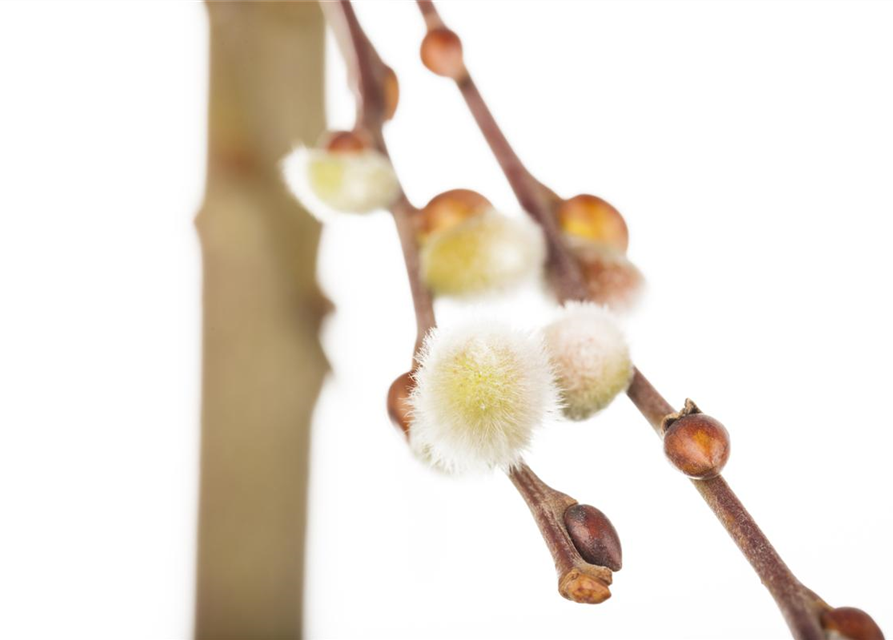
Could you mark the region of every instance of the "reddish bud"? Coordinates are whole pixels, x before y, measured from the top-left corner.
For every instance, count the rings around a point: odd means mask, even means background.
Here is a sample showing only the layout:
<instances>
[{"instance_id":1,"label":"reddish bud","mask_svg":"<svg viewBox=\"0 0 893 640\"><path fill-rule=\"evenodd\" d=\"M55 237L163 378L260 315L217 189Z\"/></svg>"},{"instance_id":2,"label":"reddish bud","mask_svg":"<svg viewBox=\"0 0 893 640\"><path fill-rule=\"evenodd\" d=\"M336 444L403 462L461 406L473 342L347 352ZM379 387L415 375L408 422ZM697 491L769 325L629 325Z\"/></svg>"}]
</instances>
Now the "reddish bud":
<instances>
[{"instance_id":1,"label":"reddish bud","mask_svg":"<svg viewBox=\"0 0 893 640\"><path fill-rule=\"evenodd\" d=\"M625 221L617 209L604 200L595 196L586 194L576 196L561 203L558 208L557 213L559 224L564 232L579 237L604 243L622 252L626 251L628 247L628 229Z\"/></svg>"},{"instance_id":2,"label":"reddish bud","mask_svg":"<svg viewBox=\"0 0 893 640\"><path fill-rule=\"evenodd\" d=\"M456 80L462 79L467 73L464 65L461 41L456 33L446 28L438 28L428 31L421 45L421 58L424 65L433 73Z\"/></svg>"},{"instance_id":3,"label":"reddish bud","mask_svg":"<svg viewBox=\"0 0 893 640\"><path fill-rule=\"evenodd\" d=\"M667 457L678 469L691 478L706 479L719 475L727 462L730 454L730 440L729 433L719 421L709 416L699 413L693 413L679 418L670 424L664 436L664 450Z\"/></svg>"},{"instance_id":4,"label":"reddish bud","mask_svg":"<svg viewBox=\"0 0 893 640\"><path fill-rule=\"evenodd\" d=\"M394 71L390 67L386 67L385 74L383 79L384 113L385 120L391 120L395 114L399 101L400 92L398 79Z\"/></svg>"},{"instance_id":5,"label":"reddish bud","mask_svg":"<svg viewBox=\"0 0 893 640\"><path fill-rule=\"evenodd\" d=\"M884 636L880 628L868 614L858 608L848 607L839 607L824 612L821 616L821 624L826 631L833 632L850 640L884 640Z\"/></svg>"},{"instance_id":6,"label":"reddish bud","mask_svg":"<svg viewBox=\"0 0 893 640\"><path fill-rule=\"evenodd\" d=\"M410 394L415 384L410 372L407 372L396 378L389 388L387 399L387 407L389 416L394 424L402 430L407 438L409 438L410 424L410 407L408 400Z\"/></svg>"},{"instance_id":7,"label":"reddish bud","mask_svg":"<svg viewBox=\"0 0 893 640\"><path fill-rule=\"evenodd\" d=\"M564 514L564 522L571 539L582 558L590 564L607 567L614 571L620 571L622 564L622 553L619 538L613 526L607 517L599 510L589 505L576 504L567 508Z\"/></svg>"},{"instance_id":8,"label":"reddish bud","mask_svg":"<svg viewBox=\"0 0 893 640\"><path fill-rule=\"evenodd\" d=\"M419 227L419 232L423 239L438 231L452 227L470 217L481 214L493 208L492 204L483 196L477 192L465 189L454 189L435 196L421 211Z\"/></svg>"},{"instance_id":9,"label":"reddish bud","mask_svg":"<svg viewBox=\"0 0 893 640\"><path fill-rule=\"evenodd\" d=\"M366 135L357 131L333 131L325 133L319 146L331 152L340 153L340 152L347 153L362 151L370 146L370 141Z\"/></svg>"}]
</instances>

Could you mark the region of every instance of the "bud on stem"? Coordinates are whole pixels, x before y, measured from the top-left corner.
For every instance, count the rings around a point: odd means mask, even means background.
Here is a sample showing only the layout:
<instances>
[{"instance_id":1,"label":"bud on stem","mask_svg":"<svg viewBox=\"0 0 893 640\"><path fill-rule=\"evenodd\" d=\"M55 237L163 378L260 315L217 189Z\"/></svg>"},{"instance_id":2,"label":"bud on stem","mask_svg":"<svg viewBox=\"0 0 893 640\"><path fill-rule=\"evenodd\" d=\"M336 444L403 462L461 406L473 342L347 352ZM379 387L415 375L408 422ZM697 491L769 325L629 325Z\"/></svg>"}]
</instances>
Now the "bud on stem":
<instances>
[{"instance_id":1,"label":"bud on stem","mask_svg":"<svg viewBox=\"0 0 893 640\"><path fill-rule=\"evenodd\" d=\"M409 398L412 390L415 385L410 372L401 375L393 381L389 389L387 397L387 408L389 416L394 424L401 430L407 439L410 437L410 421L411 406L409 403Z\"/></svg>"},{"instance_id":2,"label":"bud on stem","mask_svg":"<svg viewBox=\"0 0 893 640\"><path fill-rule=\"evenodd\" d=\"M884 636L881 630L872 618L862 610L852 607L838 607L824 612L821 616L821 623L829 637L845 638L849 640L884 640Z\"/></svg>"},{"instance_id":3,"label":"bud on stem","mask_svg":"<svg viewBox=\"0 0 893 640\"><path fill-rule=\"evenodd\" d=\"M701 412L689 398L681 412L666 417L663 422L665 454L674 466L688 476L695 479L706 479L718 476L728 460L730 452L730 440L728 432L719 421Z\"/></svg>"},{"instance_id":4,"label":"bud on stem","mask_svg":"<svg viewBox=\"0 0 893 640\"><path fill-rule=\"evenodd\" d=\"M420 53L423 64L431 71L438 75L459 81L467 76L467 71L464 64L461 41L455 32L443 27L429 29L422 43Z\"/></svg>"},{"instance_id":5,"label":"bud on stem","mask_svg":"<svg viewBox=\"0 0 893 640\"><path fill-rule=\"evenodd\" d=\"M572 541L584 560L590 564L607 567L613 571L619 571L622 566L622 554L620 542L615 529L605 514L591 505L576 504L567 508L564 515L564 522Z\"/></svg>"},{"instance_id":6,"label":"bud on stem","mask_svg":"<svg viewBox=\"0 0 893 640\"><path fill-rule=\"evenodd\" d=\"M565 514L568 508L577 504L574 499L553 489L540 480L525 463L521 462L508 473L509 477L528 505L534 518L553 557L558 577L558 590L563 597L578 603L599 604L611 596L609 586L612 582L612 571L608 567L590 564L584 560L571 538L565 525Z\"/></svg>"}]
</instances>

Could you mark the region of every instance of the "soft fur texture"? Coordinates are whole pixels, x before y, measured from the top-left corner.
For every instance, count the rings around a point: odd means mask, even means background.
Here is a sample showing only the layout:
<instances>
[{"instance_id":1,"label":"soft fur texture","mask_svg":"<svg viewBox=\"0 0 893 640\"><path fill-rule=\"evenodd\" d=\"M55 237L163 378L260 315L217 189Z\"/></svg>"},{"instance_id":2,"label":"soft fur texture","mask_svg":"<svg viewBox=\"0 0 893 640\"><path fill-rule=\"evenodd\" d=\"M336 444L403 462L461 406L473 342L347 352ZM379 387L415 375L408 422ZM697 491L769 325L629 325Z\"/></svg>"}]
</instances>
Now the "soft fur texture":
<instances>
[{"instance_id":1,"label":"soft fur texture","mask_svg":"<svg viewBox=\"0 0 893 640\"><path fill-rule=\"evenodd\" d=\"M530 442L533 432L555 408L557 397L549 360L538 337L491 323L434 329L426 338L421 356L421 365L415 375L416 386L410 398L412 409L410 440L413 449L419 457L439 468L451 472L497 468L508 469L517 463Z\"/></svg>"},{"instance_id":2,"label":"soft fur texture","mask_svg":"<svg viewBox=\"0 0 893 640\"><path fill-rule=\"evenodd\" d=\"M566 417L575 420L583 420L609 405L614 398L628 387L633 373L633 367L627 344L611 313L599 306L589 303L567 303L562 310L558 318L543 330L546 347L554 369L563 404L562 409Z\"/></svg>"},{"instance_id":3,"label":"soft fur texture","mask_svg":"<svg viewBox=\"0 0 893 640\"><path fill-rule=\"evenodd\" d=\"M421 254L421 271L424 282L438 295L473 295L507 288L540 272L545 258L545 247L541 232L536 225L525 219L511 219L493 210L474 216L444 230L434 233L424 244Z\"/></svg>"},{"instance_id":4,"label":"soft fur texture","mask_svg":"<svg viewBox=\"0 0 893 640\"><path fill-rule=\"evenodd\" d=\"M334 213L350 213L359 214L389 207L397 197L399 185L391 163L385 156L372 149L353 152L330 152L325 150L297 147L282 162L283 176L291 191L312 214L323 222Z\"/></svg>"}]
</instances>

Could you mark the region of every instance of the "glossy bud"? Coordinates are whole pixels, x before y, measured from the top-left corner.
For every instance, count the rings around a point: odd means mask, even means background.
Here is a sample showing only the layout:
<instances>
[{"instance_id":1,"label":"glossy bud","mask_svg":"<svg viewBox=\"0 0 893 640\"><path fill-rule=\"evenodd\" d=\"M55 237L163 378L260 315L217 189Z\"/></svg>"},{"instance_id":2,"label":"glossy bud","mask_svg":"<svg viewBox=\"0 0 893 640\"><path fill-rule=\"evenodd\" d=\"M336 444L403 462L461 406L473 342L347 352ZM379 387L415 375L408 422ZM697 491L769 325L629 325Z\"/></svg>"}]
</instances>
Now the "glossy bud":
<instances>
[{"instance_id":1,"label":"glossy bud","mask_svg":"<svg viewBox=\"0 0 893 640\"><path fill-rule=\"evenodd\" d=\"M693 413L679 418L670 424L664 436L664 451L669 460L684 474L694 479L706 479L719 475L727 462L730 454L730 440L728 430L717 420L702 413Z\"/></svg>"},{"instance_id":2,"label":"glossy bud","mask_svg":"<svg viewBox=\"0 0 893 640\"><path fill-rule=\"evenodd\" d=\"M607 517L599 510L589 505L576 504L567 508L564 514L565 525L574 545L584 560L590 564L607 567L614 571L620 571L622 564L622 554L620 541L615 529Z\"/></svg>"},{"instance_id":3,"label":"glossy bud","mask_svg":"<svg viewBox=\"0 0 893 640\"><path fill-rule=\"evenodd\" d=\"M419 226L419 232L423 240L432 234L455 226L470 217L481 214L492 209L492 204L482 195L474 191L463 189L454 189L437 195L421 210Z\"/></svg>"},{"instance_id":4,"label":"glossy bud","mask_svg":"<svg viewBox=\"0 0 893 640\"><path fill-rule=\"evenodd\" d=\"M398 107L400 91L399 88L399 82L395 72L389 67L387 67L385 73L383 81L384 107L384 116L385 120L389 120L393 118Z\"/></svg>"},{"instance_id":5,"label":"glossy bud","mask_svg":"<svg viewBox=\"0 0 893 640\"><path fill-rule=\"evenodd\" d=\"M389 388L387 399L387 407L389 416L393 423L402 430L406 437L409 438L410 426L411 423L410 416L411 407L407 401L415 384L409 371L396 378Z\"/></svg>"},{"instance_id":6,"label":"glossy bud","mask_svg":"<svg viewBox=\"0 0 893 640\"><path fill-rule=\"evenodd\" d=\"M367 136L356 131L333 131L325 133L319 146L331 152L340 153L349 153L358 152L363 150L369 148L370 144Z\"/></svg>"},{"instance_id":7,"label":"glossy bud","mask_svg":"<svg viewBox=\"0 0 893 640\"><path fill-rule=\"evenodd\" d=\"M625 221L617 209L604 200L595 196L585 194L576 196L561 203L557 212L559 224L565 233L575 236L604 243L621 252L626 252L628 245L628 229Z\"/></svg>"},{"instance_id":8,"label":"glossy bud","mask_svg":"<svg viewBox=\"0 0 893 640\"><path fill-rule=\"evenodd\" d=\"M821 624L828 634L828 638L836 638L832 633L849 640L884 640L884 636L880 628L868 614L858 608L850 607L840 607L824 612L821 617Z\"/></svg>"},{"instance_id":9,"label":"glossy bud","mask_svg":"<svg viewBox=\"0 0 893 640\"><path fill-rule=\"evenodd\" d=\"M437 28L429 31L426 35L421 46L421 58L424 65L435 74L457 80L463 78L467 73L464 63L461 41L455 32L445 28Z\"/></svg>"}]
</instances>

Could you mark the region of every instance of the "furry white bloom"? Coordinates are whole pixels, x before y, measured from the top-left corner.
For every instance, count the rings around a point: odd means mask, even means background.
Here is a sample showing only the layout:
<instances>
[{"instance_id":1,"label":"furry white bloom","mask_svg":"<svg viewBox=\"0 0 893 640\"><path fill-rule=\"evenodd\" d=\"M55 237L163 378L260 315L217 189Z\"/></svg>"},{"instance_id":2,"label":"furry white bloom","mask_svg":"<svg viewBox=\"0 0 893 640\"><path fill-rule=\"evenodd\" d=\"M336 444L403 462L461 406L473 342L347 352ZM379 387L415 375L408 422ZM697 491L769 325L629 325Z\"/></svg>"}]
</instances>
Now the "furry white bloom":
<instances>
[{"instance_id":1,"label":"furry white bloom","mask_svg":"<svg viewBox=\"0 0 893 640\"><path fill-rule=\"evenodd\" d=\"M567 303L562 310L558 318L543 330L545 344L554 369L562 401L562 410L566 417L575 420L583 420L604 408L620 393L626 390L634 373L628 346L611 313L602 307L591 303Z\"/></svg>"},{"instance_id":2,"label":"furry white bloom","mask_svg":"<svg viewBox=\"0 0 893 640\"><path fill-rule=\"evenodd\" d=\"M397 196L399 187L393 168L387 157L372 149L335 152L298 146L282 162L283 177L294 195L314 216L323 221L334 212L359 214L385 208L391 205Z\"/></svg>"},{"instance_id":3,"label":"furry white bloom","mask_svg":"<svg viewBox=\"0 0 893 640\"><path fill-rule=\"evenodd\" d=\"M508 469L517 463L530 442L533 432L556 408L557 396L548 357L538 336L490 323L435 329L426 337L420 359L421 363L415 375L416 385L410 397L411 412L410 443L415 454L435 466L451 473L496 468Z\"/></svg>"},{"instance_id":4,"label":"furry white bloom","mask_svg":"<svg viewBox=\"0 0 893 640\"><path fill-rule=\"evenodd\" d=\"M481 214L470 217L455 225L434 233L426 240L421 253L421 271L424 282L437 294L454 295L471 295L506 288L538 273L545 259L545 244L540 230L535 224L525 219L513 219L491 210Z\"/></svg>"}]
</instances>

